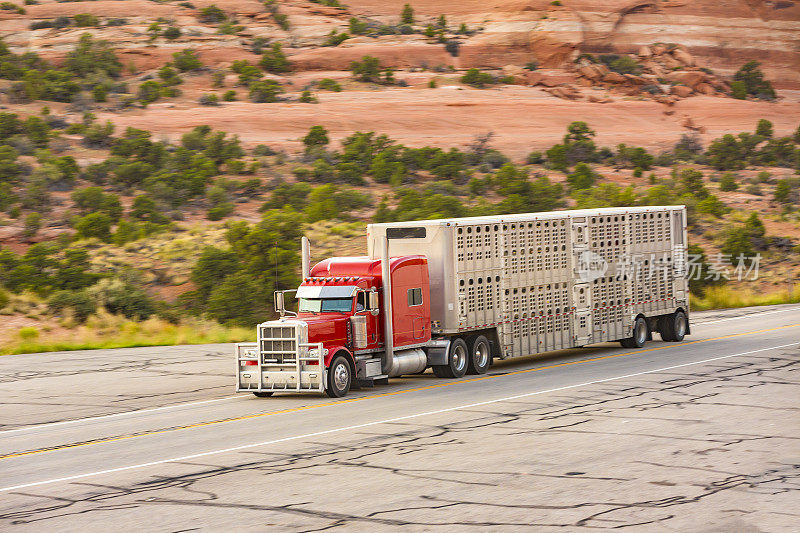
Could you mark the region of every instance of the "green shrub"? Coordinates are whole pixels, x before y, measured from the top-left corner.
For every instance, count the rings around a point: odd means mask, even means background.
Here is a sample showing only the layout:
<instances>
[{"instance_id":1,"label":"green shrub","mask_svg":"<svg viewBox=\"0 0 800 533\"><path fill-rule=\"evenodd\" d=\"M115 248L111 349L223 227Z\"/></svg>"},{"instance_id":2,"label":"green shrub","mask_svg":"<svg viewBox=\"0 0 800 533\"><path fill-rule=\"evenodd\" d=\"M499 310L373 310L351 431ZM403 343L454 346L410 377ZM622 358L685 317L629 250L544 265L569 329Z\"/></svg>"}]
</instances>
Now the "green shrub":
<instances>
[{"instance_id":1,"label":"green shrub","mask_svg":"<svg viewBox=\"0 0 800 533\"><path fill-rule=\"evenodd\" d=\"M346 40L350 38L349 34L345 32L339 33L335 30L331 30L323 44L325 46L335 47L339 45Z\"/></svg>"},{"instance_id":2,"label":"green shrub","mask_svg":"<svg viewBox=\"0 0 800 533\"><path fill-rule=\"evenodd\" d=\"M732 172L726 172L720 180L720 190L724 192L729 192L737 190L739 186Z\"/></svg>"},{"instance_id":3,"label":"green shrub","mask_svg":"<svg viewBox=\"0 0 800 533\"><path fill-rule=\"evenodd\" d=\"M5 2L0 3L0 10L8 11L12 11L18 14L25 14L26 10L22 7L15 4L11 2Z\"/></svg>"},{"instance_id":4,"label":"green shrub","mask_svg":"<svg viewBox=\"0 0 800 533\"><path fill-rule=\"evenodd\" d=\"M81 27L91 27L99 25L99 19L95 16L91 14L84 13L82 14L77 14L72 17L74 21L76 26Z\"/></svg>"},{"instance_id":5,"label":"green shrub","mask_svg":"<svg viewBox=\"0 0 800 533\"><path fill-rule=\"evenodd\" d=\"M185 49L180 52L173 53L173 60L172 62L175 67L182 72L198 69L203 66L196 52L190 49Z\"/></svg>"},{"instance_id":6,"label":"green shrub","mask_svg":"<svg viewBox=\"0 0 800 533\"><path fill-rule=\"evenodd\" d=\"M301 93L301 95L299 98L299 102L304 103L318 103L318 100L310 91L306 90Z\"/></svg>"},{"instance_id":7,"label":"green shrub","mask_svg":"<svg viewBox=\"0 0 800 533\"><path fill-rule=\"evenodd\" d=\"M276 102L279 94L283 93L283 90L276 80L267 80L263 81L255 81L250 84L249 93L250 100L256 103L261 103Z\"/></svg>"},{"instance_id":8,"label":"green shrub","mask_svg":"<svg viewBox=\"0 0 800 533\"><path fill-rule=\"evenodd\" d=\"M327 130L322 126L316 125L311 127L307 135L302 140L306 148L305 147L307 153L316 148L325 146L330 143Z\"/></svg>"},{"instance_id":9,"label":"green shrub","mask_svg":"<svg viewBox=\"0 0 800 533\"><path fill-rule=\"evenodd\" d=\"M759 196L763 195L763 192L761 188L758 184L751 184L746 187L745 192L752 195Z\"/></svg>"},{"instance_id":10,"label":"green shrub","mask_svg":"<svg viewBox=\"0 0 800 533\"><path fill-rule=\"evenodd\" d=\"M355 17L351 17L349 20L349 30L350 34L357 35L361 35L366 33L368 28L368 23L361 21Z\"/></svg>"},{"instance_id":11,"label":"green shrub","mask_svg":"<svg viewBox=\"0 0 800 533\"><path fill-rule=\"evenodd\" d=\"M219 97L213 93L209 94L203 94L199 99L199 104L206 106L219 106Z\"/></svg>"},{"instance_id":12,"label":"green shrub","mask_svg":"<svg viewBox=\"0 0 800 533\"><path fill-rule=\"evenodd\" d=\"M82 217L76 222L75 227L78 237L83 239L90 238L96 238L105 241L109 241L111 236L111 228L112 220L106 213L98 212L96 213L91 213Z\"/></svg>"},{"instance_id":13,"label":"green shrub","mask_svg":"<svg viewBox=\"0 0 800 533\"><path fill-rule=\"evenodd\" d=\"M233 72L239 74L239 85L249 86L254 81L261 79L263 75L261 71L256 66L252 65L251 66L247 60L237 60L233 62L232 67Z\"/></svg>"},{"instance_id":14,"label":"green shrub","mask_svg":"<svg viewBox=\"0 0 800 533\"><path fill-rule=\"evenodd\" d=\"M760 119L757 124L755 134L767 138L772 138L774 134L773 125L769 120L764 119Z\"/></svg>"},{"instance_id":15,"label":"green shrub","mask_svg":"<svg viewBox=\"0 0 800 533\"><path fill-rule=\"evenodd\" d=\"M236 101L236 91L232 90L229 90L224 93L222 97L223 101L229 102Z\"/></svg>"},{"instance_id":16,"label":"green shrub","mask_svg":"<svg viewBox=\"0 0 800 533\"><path fill-rule=\"evenodd\" d=\"M457 58L460 54L460 41L453 39L448 39L445 43L445 50L452 56Z\"/></svg>"},{"instance_id":17,"label":"green shrub","mask_svg":"<svg viewBox=\"0 0 800 533\"><path fill-rule=\"evenodd\" d=\"M495 80L491 74L483 72L476 68L471 68L461 77L460 81L465 84L478 88L482 88L487 85L494 84Z\"/></svg>"},{"instance_id":18,"label":"green shrub","mask_svg":"<svg viewBox=\"0 0 800 533\"><path fill-rule=\"evenodd\" d=\"M39 332L37 328L33 327L23 327L18 330L18 334L20 338L24 341L31 341L37 339L39 336Z\"/></svg>"},{"instance_id":19,"label":"green shrub","mask_svg":"<svg viewBox=\"0 0 800 533\"><path fill-rule=\"evenodd\" d=\"M792 202L792 188L790 184L789 180L783 179L778 181L774 193L774 200L779 203L788 204Z\"/></svg>"},{"instance_id":20,"label":"green shrub","mask_svg":"<svg viewBox=\"0 0 800 533\"><path fill-rule=\"evenodd\" d=\"M597 179L597 174L586 163L578 163L575 168L575 171L567 176L567 182L573 190L587 189L592 187L595 183Z\"/></svg>"},{"instance_id":21,"label":"green shrub","mask_svg":"<svg viewBox=\"0 0 800 533\"><path fill-rule=\"evenodd\" d=\"M763 73L760 69L760 63L754 60L746 63L733 75L734 83L739 82L743 82L746 93L760 99L766 99L771 100L775 99L776 95L771 83L765 79Z\"/></svg>"},{"instance_id":22,"label":"green shrub","mask_svg":"<svg viewBox=\"0 0 800 533\"><path fill-rule=\"evenodd\" d=\"M49 310L54 313L60 313L67 309L71 310L75 319L83 323L88 317L96 311L97 305L95 301L83 290L62 290L54 293L48 298L47 303Z\"/></svg>"},{"instance_id":23,"label":"green shrub","mask_svg":"<svg viewBox=\"0 0 800 533\"><path fill-rule=\"evenodd\" d=\"M211 221L217 221L231 215L235 210L235 205L229 202L225 202L209 209L207 213L207 219Z\"/></svg>"},{"instance_id":24,"label":"green shrub","mask_svg":"<svg viewBox=\"0 0 800 533\"><path fill-rule=\"evenodd\" d=\"M27 238L33 237L41 228L42 222L41 224L42 219L41 215L37 212L31 212L25 217L23 233L23 236Z\"/></svg>"},{"instance_id":25,"label":"green shrub","mask_svg":"<svg viewBox=\"0 0 800 533\"><path fill-rule=\"evenodd\" d=\"M276 23L282 30L287 31L290 29L290 24L287 15L279 12L272 13L273 19Z\"/></svg>"},{"instance_id":26,"label":"green shrub","mask_svg":"<svg viewBox=\"0 0 800 533\"><path fill-rule=\"evenodd\" d=\"M404 24L410 24L408 25L414 24L414 11L410 4L405 4L402 10L401 15L401 23Z\"/></svg>"},{"instance_id":27,"label":"green shrub","mask_svg":"<svg viewBox=\"0 0 800 533\"><path fill-rule=\"evenodd\" d=\"M720 218L731 210L726 205L715 196L710 193L708 196L699 202L697 208L702 213L709 214L718 218Z\"/></svg>"},{"instance_id":28,"label":"green shrub","mask_svg":"<svg viewBox=\"0 0 800 533\"><path fill-rule=\"evenodd\" d=\"M317 82L317 85L320 90L329 90L335 92L341 92L342 88L340 84L334 80L330 78L323 78Z\"/></svg>"},{"instance_id":29,"label":"green shrub","mask_svg":"<svg viewBox=\"0 0 800 533\"><path fill-rule=\"evenodd\" d=\"M238 272L228 276L215 285L211 292L206 305L208 314L211 318L224 323L245 326L252 326L263 320L264 316L269 313L266 302L270 301L267 289L253 277L244 272Z\"/></svg>"},{"instance_id":30,"label":"green shrub","mask_svg":"<svg viewBox=\"0 0 800 533\"><path fill-rule=\"evenodd\" d=\"M747 257L753 256L754 250L750 238L746 229L742 228L729 228L727 236L721 247L722 254L729 254L734 262L739 255Z\"/></svg>"},{"instance_id":31,"label":"green shrub","mask_svg":"<svg viewBox=\"0 0 800 533\"><path fill-rule=\"evenodd\" d=\"M103 279L88 290L90 297L106 308L110 313L121 314L130 319L145 320L155 313L157 307L141 286L141 280L133 276L124 276L131 279Z\"/></svg>"},{"instance_id":32,"label":"green shrub","mask_svg":"<svg viewBox=\"0 0 800 533\"><path fill-rule=\"evenodd\" d=\"M276 73L280 73L289 72L291 69L291 64L282 51L282 45L279 41L272 44L270 49L264 52L258 65L267 72Z\"/></svg>"},{"instance_id":33,"label":"green shrub","mask_svg":"<svg viewBox=\"0 0 800 533\"><path fill-rule=\"evenodd\" d=\"M214 4L212 4L202 9L201 8L199 20L205 23L216 23L224 21L227 17L223 10Z\"/></svg>"},{"instance_id":34,"label":"green shrub","mask_svg":"<svg viewBox=\"0 0 800 533\"><path fill-rule=\"evenodd\" d=\"M367 82L379 82L380 78L381 66L378 58L371 56L363 56L361 61L355 61L351 63L350 68L354 78L360 81Z\"/></svg>"},{"instance_id":35,"label":"green shrub","mask_svg":"<svg viewBox=\"0 0 800 533\"><path fill-rule=\"evenodd\" d=\"M642 69L641 65L636 60L631 57L626 55L608 54L601 54L599 57L600 62L606 65L611 71L623 74L630 74L637 75L641 73Z\"/></svg>"},{"instance_id":36,"label":"green shrub","mask_svg":"<svg viewBox=\"0 0 800 533\"><path fill-rule=\"evenodd\" d=\"M65 70L83 78L92 73L103 74L109 77L116 78L122 72L122 65L113 50L109 42L104 40L95 40L90 33L84 33L80 38L74 50L68 53L65 62Z\"/></svg>"},{"instance_id":37,"label":"green shrub","mask_svg":"<svg viewBox=\"0 0 800 533\"><path fill-rule=\"evenodd\" d=\"M221 35L233 35L237 34L245 29L245 27L241 25L237 25L230 21L226 21L219 25L217 33Z\"/></svg>"},{"instance_id":38,"label":"green shrub","mask_svg":"<svg viewBox=\"0 0 800 533\"><path fill-rule=\"evenodd\" d=\"M113 222L118 221L122 214L123 209L120 201L120 197L112 193L104 193L102 187L87 187L75 190L71 194L71 198L76 208L84 215L94 212L101 212L107 214Z\"/></svg>"},{"instance_id":39,"label":"green shrub","mask_svg":"<svg viewBox=\"0 0 800 533\"><path fill-rule=\"evenodd\" d=\"M92 95L95 102L106 102L108 90L105 85L99 84L94 86L92 90Z\"/></svg>"},{"instance_id":40,"label":"green shrub","mask_svg":"<svg viewBox=\"0 0 800 533\"><path fill-rule=\"evenodd\" d=\"M158 100L161 96L161 91L162 87L160 83L153 80L149 80L140 85L137 92L137 97L144 105Z\"/></svg>"}]
</instances>

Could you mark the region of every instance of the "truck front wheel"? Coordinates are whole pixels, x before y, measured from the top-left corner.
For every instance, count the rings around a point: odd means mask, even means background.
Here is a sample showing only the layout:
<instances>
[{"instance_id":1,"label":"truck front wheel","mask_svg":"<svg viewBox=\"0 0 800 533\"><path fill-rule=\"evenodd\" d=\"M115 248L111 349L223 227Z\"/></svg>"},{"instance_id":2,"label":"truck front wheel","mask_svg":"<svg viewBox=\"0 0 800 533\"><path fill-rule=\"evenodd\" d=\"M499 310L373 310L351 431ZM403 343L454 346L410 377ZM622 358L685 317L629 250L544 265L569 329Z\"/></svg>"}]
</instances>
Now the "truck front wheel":
<instances>
[{"instance_id":1,"label":"truck front wheel","mask_svg":"<svg viewBox=\"0 0 800 533\"><path fill-rule=\"evenodd\" d=\"M491 352L491 348L488 340L484 335L480 335L470 338L468 343L469 349L468 374L485 374L491 364L492 359Z\"/></svg>"},{"instance_id":2,"label":"truck front wheel","mask_svg":"<svg viewBox=\"0 0 800 533\"><path fill-rule=\"evenodd\" d=\"M432 367L435 375L441 378L459 378L464 376L467 371L469 352L466 342L460 338L453 338L448 351L447 364L443 365L435 365Z\"/></svg>"},{"instance_id":3,"label":"truck front wheel","mask_svg":"<svg viewBox=\"0 0 800 533\"><path fill-rule=\"evenodd\" d=\"M326 391L327 395L333 398L337 398L344 397L349 391L352 384L353 377L350 365L345 357L340 355L334 358L328 370L327 385Z\"/></svg>"}]
</instances>

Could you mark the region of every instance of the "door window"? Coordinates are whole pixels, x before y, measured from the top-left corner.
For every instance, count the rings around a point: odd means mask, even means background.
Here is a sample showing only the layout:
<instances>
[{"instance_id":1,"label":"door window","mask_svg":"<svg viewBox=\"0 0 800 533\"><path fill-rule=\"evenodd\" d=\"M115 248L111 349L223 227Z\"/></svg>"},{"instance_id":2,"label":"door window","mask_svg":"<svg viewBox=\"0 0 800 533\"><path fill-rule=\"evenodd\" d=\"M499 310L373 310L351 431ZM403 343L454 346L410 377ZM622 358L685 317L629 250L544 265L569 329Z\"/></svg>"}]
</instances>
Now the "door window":
<instances>
[{"instance_id":1,"label":"door window","mask_svg":"<svg viewBox=\"0 0 800 533\"><path fill-rule=\"evenodd\" d=\"M422 300L422 288L413 288L407 290L408 298L408 307L422 305L423 301Z\"/></svg>"}]
</instances>

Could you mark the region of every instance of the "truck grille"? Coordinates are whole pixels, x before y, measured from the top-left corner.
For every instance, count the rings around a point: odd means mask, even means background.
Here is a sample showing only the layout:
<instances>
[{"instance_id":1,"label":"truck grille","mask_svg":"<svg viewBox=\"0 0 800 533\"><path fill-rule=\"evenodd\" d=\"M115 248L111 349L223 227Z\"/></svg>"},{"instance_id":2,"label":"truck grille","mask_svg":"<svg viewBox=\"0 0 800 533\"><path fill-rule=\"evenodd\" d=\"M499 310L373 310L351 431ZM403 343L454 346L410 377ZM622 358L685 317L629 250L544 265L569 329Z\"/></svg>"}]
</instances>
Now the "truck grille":
<instances>
[{"instance_id":1,"label":"truck grille","mask_svg":"<svg viewBox=\"0 0 800 533\"><path fill-rule=\"evenodd\" d=\"M259 327L259 342L262 364L275 363L292 363L296 360L298 339L296 325L268 325Z\"/></svg>"}]
</instances>

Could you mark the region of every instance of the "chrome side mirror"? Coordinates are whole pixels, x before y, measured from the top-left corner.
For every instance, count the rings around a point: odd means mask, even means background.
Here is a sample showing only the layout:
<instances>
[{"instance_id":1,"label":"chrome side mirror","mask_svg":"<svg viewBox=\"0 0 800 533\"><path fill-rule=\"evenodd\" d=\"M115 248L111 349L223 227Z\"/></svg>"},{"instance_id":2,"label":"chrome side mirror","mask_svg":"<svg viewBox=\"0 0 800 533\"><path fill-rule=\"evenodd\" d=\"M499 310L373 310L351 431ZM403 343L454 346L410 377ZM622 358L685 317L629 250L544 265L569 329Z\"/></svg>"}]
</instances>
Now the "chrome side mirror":
<instances>
[{"instance_id":1,"label":"chrome side mirror","mask_svg":"<svg viewBox=\"0 0 800 533\"><path fill-rule=\"evenodd\" d=\"M373 290L369 292L369 304L370 312L373 316L377 316L379 313L379 296L378 292L373 289Z\"/></svg>"},{"instance_id":2,"label":"chrome side mirror","mask_svg":"<svg viewBox=\"0 0 800 533\"><path fill-rule=\"evenodd\" d=\"M293 311L287 311L285 307L285 293L296 293L296 290L286 290L282 291L274 291L274 308L275 312L279 313L280 317L284 317L286 313L290 313L291 316L297 316L297 313Z\"/></svg>"},{"instance_id":3,"label":"chrome side mirror","mask_svg":"<svg viewBox=\"0 0 800 533\"><path fill-rule=\"evenodd\" d=\"M282 318L285 314L285 299L283 291L275 291L274 296L274 308L275 312L279 313Z\"/></svg>"}]
</instances>

